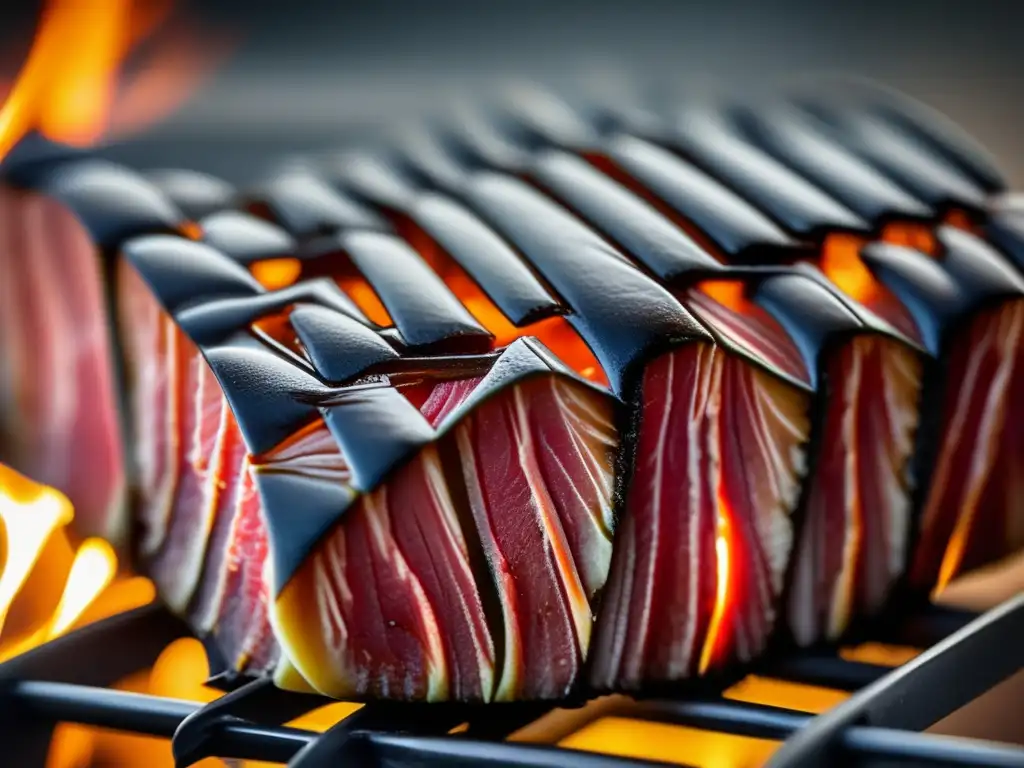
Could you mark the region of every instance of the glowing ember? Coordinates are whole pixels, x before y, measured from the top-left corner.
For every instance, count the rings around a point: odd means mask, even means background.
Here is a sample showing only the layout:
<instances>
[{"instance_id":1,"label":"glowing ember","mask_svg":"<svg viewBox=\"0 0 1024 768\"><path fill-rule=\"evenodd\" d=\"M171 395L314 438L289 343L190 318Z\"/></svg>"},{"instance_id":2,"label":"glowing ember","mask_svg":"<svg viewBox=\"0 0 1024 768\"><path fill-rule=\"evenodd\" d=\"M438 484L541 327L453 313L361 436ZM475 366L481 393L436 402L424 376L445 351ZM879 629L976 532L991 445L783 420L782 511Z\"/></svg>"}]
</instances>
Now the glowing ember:
<instances>
[{"instance_id":1,"label":"glowing ember","mask_svg":"<svg viewBox=\"0 0 1024 768\"><path fill-rule=\"evenodd\" d=\"M778 746L778 741L704 731L699 729L637 720L626 717L605 717L594 721L560 742L561 746L573 749L605 753L629 758L679 762L681 758L691 765L699 765L705 768L730 768L761 765L767 760Z\"/></svg>"},{"instance_id":2,"label":"glowing ember","mask_svg":"<svg viewBox=\"0 0 1024 768\"><path fill-rule=\"evenodd\" d=\"M821 268L827 277L848 296L863 303L869 303L875 298L878 291L878 284L871 272L861 259L859 252L864 243L862 239L852 235L837 234L830 236L822 250L821 261Z\"/></svg>"},{"instance_id":3,"label":"glowing ember","mask_svg":"<svg viewBox=\"0 0 1024 768\"><path fill-rule=\"evenodd\" d=\"M761 705L778 707L817 714L824 712L848 698L848 693L828 688L752 675L749 675L722 693L724 698L732 700Z\"/></svg>"},{"instance_id":4,"label":"glowing ember","mask_svg":"<svg viewBox=\"0 0 1024 768\"><path fill-rule=\"evenodd\" d=\"M881 233L881 240L894 244L915 249L927 254L934 256L939 248L933 231L928 225L915 223L895 222L886 226ZM965 220L954 215L952 221L964 224Z\"/></svg>"},{"instance_id":5,"label":"glowing ember","mask_svg":"<svg viewBox=\"0 0 1024 768\"><path fill-rule=\"evenodd\" d=\"M719 303L737 312L742 312L749 309L751 302L746 298L744 284L737 280L730 281L724 280L717 281L704 281L699 284L698 289Z\"/></svg>"},{"instance_id":6,"label":"glowing ember","mask_svg":"<svg viewBox=\"0 0 1024 768\"><path fill-rule=\"evenodd\" d=\"M298 279L301 272L301 261L291 258L283 258L261 261L252 265L252 273L260 283L270 290L274 290L286 287L292 284Z\"/></svg>"}]
</instances>

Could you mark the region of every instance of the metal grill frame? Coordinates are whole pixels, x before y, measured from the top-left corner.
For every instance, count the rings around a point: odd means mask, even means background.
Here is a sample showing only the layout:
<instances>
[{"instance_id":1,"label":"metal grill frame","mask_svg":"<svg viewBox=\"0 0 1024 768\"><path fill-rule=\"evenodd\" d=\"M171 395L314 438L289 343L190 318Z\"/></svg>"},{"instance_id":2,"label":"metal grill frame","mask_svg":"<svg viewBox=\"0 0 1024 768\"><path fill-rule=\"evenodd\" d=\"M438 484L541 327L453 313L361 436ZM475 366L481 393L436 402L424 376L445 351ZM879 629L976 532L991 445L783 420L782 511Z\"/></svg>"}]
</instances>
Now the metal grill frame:
<instances>
[{"instance_id":1,"label":"metal grill frame","mask_svg":"<svg viewBox=\"0 0 1024 768\"><path fill-rule=\"evenodd\" d=\"M150 665L167 643L190 634L184 625L155 604L97 622L0 664L0 729L6 765L44 765L55 724L66 721L171 739L177 765L186 766L208 756L281 762L297 768L318 768L343 764L397 767L461 766L521 766L533 768L623 768L663 764L543 745L507 742L502 739L551 710L550 704L474 705L370 703L321 734L281 725L328 702L322 697L278 691L267 681L250 682L207 705L109 689L114 681ZM871 639L930 647L915 659L895 669L845 660L820 650L777 656L748 671L787 680L851 691L853 696L821 715L734 701L706 693L645 700L620 712L603 710L598 717L620 714L634 719L691 726L728 734L785 740L767 764L772 768L849 764L866 765L1024 766L1024 747L920 732L1024 668L1024 593L981 616L931 607L896 627L880 628ZM461 723L468 725L456 735L448 732Z\"/></svg>"}]
</instances>

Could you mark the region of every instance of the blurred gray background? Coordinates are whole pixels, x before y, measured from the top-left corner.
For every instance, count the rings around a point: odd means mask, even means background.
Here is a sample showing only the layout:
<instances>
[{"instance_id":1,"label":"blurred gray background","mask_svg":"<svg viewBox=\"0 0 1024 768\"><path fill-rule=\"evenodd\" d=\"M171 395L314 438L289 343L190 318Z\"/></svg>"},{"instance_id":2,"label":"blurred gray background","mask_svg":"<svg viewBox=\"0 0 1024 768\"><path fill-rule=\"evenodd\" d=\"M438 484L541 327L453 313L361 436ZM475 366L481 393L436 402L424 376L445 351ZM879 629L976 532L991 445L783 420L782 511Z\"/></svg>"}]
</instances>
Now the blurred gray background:
<instances>
[{"instance_id":1,"label":"blurred gray background","mask_svg":"<svg viewBox=\"0 0 1024 768\"><path fill-rule=\"evenodd\" d=\"M358 3L344 0L300 0L262 4L237 0L178 3L187 16L204 27L230 30L240 42L232 56L171 120L109 152L138 165L186 165L216 172L240 182L255 171L254 158L285 150L334 145L437 107L448 94L486 92L511 77L563 85L575 81L607 82L624 74L642 77L649 73L684 84L720 80L751 86L816 73L853 73L872 77L904 90L941 110L970 130L1001 159L1013 182L1024 187L1024 156L1019 135L1024 119L1024 1L959 2L830 2L826 0L714 0L705 3L680 0L517 0L381 0ZM29 40L35 6L30 3L0 15L4 39Z\"/></svg>"}]
</instances>

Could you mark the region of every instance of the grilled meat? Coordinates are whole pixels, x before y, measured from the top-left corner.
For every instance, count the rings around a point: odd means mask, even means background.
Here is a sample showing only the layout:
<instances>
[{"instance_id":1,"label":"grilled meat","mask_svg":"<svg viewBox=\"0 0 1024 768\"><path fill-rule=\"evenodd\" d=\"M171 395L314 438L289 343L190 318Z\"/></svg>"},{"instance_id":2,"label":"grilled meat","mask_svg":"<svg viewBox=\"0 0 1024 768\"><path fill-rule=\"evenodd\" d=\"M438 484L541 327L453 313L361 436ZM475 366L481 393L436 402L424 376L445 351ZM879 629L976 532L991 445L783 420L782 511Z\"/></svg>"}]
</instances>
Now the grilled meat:
<instances>
[{"instance_id":1,"label":"grilled meat","mask_svg":"<svg viewBox=\"0 0 1024 768\"><path fill-rule=\"evenodd\" d=\"M855 621L922 595L1024 543L1024 443L1018 435L1024 391L1024 229L1019 201L1005 196L991 161L969 142L887 92L862 86L765 104L691 104L677 111L603 103L579 112L547 96L415 131L390 151L354 152L283 170L243 192L201 174L163 171L144 176L90 157L62 152L8 158L0 203L4 232L0 420L4 460L66 492L79 507L79 532L106 536L129 553L171 609L188 620L229 674L273 675L281 686L339 697L487 701L563 698L581 690L637 690L727 671L759 657L779 635L803 645L839 640Z\"/></svg>"}]
</instances>

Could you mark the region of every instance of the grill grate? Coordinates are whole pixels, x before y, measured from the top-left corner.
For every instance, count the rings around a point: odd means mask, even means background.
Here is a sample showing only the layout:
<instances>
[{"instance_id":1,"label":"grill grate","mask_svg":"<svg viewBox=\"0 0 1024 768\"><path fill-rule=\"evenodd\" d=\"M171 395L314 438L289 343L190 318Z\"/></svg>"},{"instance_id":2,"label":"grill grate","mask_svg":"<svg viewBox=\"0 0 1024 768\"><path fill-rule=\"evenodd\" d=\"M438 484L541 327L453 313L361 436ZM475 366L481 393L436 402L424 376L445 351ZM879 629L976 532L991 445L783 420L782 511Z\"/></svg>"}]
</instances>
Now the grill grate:
<instances>
[{"instance_id":1,"label":"grill grate","mask_svg":"<svg viewBox=\"0 0 1024 768\"><path fill-rule=\"evenodd\" d=\"M535 705L411 705L376 703L362 707L322 735L281 725L325 703L321 697L280 692L264 681L251 682L206 705L108 689L111 682L148 665L169 642L187 635L186 627L154 605L103 620L0 664L0 731L7 765L43 765L55 723L70 722L174 739L172 745L178 765L188 765L206 756L282 762L300 768L341 765L420 766L505 766L605 768L662 764L542 745L508 742L503 739L551 709ZM1024 766L1024 748L971 739L944 737L920 732L1024 667L1024 594L979 617L932 607L897 627L879 628L874 638L931 648L896 670L812 652L774 658L756 669L756 673L786 680L854 692L850 698L821 715L729 700L708 692L639 702L599 713L754 737L786 740L769 761L772 768L829 765L841 763L988 766Z\"/></svg>"}]
</instances>

